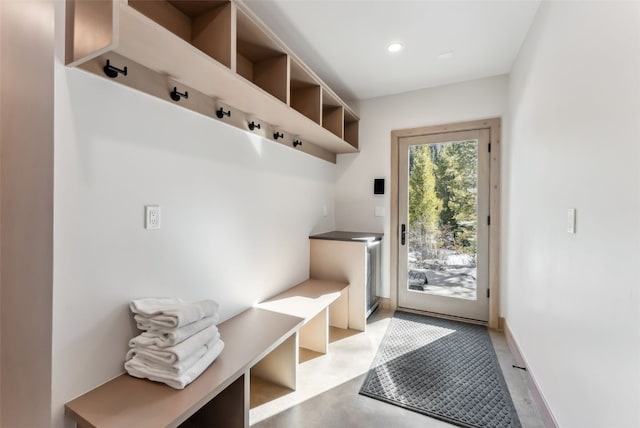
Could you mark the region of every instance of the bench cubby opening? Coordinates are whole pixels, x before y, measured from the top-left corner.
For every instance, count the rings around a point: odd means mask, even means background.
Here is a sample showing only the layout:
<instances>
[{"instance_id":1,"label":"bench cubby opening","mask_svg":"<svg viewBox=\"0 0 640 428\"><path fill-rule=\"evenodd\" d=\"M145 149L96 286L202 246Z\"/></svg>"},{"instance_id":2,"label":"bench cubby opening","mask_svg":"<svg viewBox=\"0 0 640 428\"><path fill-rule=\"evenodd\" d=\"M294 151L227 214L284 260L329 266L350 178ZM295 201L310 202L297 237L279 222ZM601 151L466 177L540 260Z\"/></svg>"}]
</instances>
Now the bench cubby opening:
<instances>
[{"instance_id":1,"label":"bench cubby opening","mask_svg":"<svg viewBox=\"0 0 640 428\"><path fill-rule=\"evenodd\" d=\"M232 428L244 428L246 419L244 403L246 392L246 382L245 375L243 374L216 396L208 402L178 427L181 428L204 428L211 427L213 422L218 426L222 426Z\"/></svg>"},{"instance_id":2,"label":"bench cubby opening","mask_svg":"<svg viewBox=\"0 0 640 428\"><path fill-rule=\"evenodd\" d=\"M231 2L224 0L208 0L196 1L174 0L129 0L128 4L133 8L227 67L231 69L233 61L233 17L234 13Z\"/></svg>"}]
</instances>

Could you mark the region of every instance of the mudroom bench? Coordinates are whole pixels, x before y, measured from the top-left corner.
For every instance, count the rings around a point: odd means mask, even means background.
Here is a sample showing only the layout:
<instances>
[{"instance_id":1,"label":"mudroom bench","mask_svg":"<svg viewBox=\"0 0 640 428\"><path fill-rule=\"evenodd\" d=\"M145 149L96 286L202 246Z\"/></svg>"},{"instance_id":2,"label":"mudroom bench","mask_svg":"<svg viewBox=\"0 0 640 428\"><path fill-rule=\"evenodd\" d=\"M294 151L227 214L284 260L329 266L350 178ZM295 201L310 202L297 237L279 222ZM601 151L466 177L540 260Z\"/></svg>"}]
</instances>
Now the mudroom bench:
<instances>
[{"instance_id":1,"label":"mudroom bench","mask_svg":"<svg viewBox=\"0 0 640 428\"><path fill-rule=\"evenodd\" d=\"M249 426L250 390L250 380L252 376L292 389L296 388L296 370L298 358L297 333L304 322L302 318L253 307L217 326L225 343L224 351L205 372L183 390L177 390L163 384L136 378L124 374L67 403L65 407L65 414L76 421L78 427L138 427L198 427L221 426L233 428Z\"/></svg>"},{"instance_id":2,"label":"mudroom bench","mask_svg":"<svg viewBox=\"0 0 640 428\"><path fill-rule=\"evenodd\" d=\"M221 337L225 343L225 349L209 368L183 390L177 390L163 384L123 374L108 382L65 404L65 414L76 422L78 427L138 427L200 427L221 426L232 428L249 426L249 412L251 405L251 380L257 381L256 386L266 382L295 390L299 347L322 353L328 353L329 325L346 329L348 325L348 283L309 279L261 303L218 325Z\"/></svg>"}]
</instances>

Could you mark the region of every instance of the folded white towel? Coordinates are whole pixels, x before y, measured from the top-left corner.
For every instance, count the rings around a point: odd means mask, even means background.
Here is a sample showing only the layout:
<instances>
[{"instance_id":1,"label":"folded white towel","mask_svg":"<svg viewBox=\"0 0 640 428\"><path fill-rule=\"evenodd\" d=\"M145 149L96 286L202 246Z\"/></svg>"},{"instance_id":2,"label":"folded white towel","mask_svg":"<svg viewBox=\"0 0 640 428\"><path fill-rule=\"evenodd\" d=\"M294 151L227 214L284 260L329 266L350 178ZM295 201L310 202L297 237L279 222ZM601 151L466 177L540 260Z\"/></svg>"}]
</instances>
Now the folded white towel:
<instances>
[{"instance_id":1,"label":"folded white towel","mask_svg":"<svg viewBox=\"0 0 640 428\"><path fill-rule=\"evenodd\" d=\"M146 368L165 371L164 372L176 375L182 375L214 347L221 341L218 335L213 340L200 348L190 356L182 360L176 361L174 364L168 365L164 363L159 363L157 359L149 359L144 352L140 353L135 351L127 353L127 361L135 360L133 364L141 368Z\"/></svg>"},{"instance_id":2,"label":"folded white towel","mask_svg":"<svg viewBox=\"0 0 640 428\"><path fill-rule=\"evenodd\" d=\"M146 339L146 342L142 341L138 342L143 346L154 345L160 347L167 347L176 345L217 322L218 317L208 317L176 329L167 328L163 329L154 329L156 328L147 329L141 328L141 323L138 321L138 328L148 331L143 332L139 337ZM135 317L137 322L139 317L137 314Z\"/></svg>"},{"instance_id":3,"label":"folded white towel","mask_svg":"<svg viewBox=\"0 0 640 428\"><path fill-rule=\"evenodd\" d=\"M126 362L124 366L127 372L132 376L140 378L146 378L153 381L164 383L176 389L182 389L202 374L220 354L224 347L224 342L218 340L214 346L201 358L191 367L181 374L176 374L169 371L146 365L140 363L137 357L131 359Z\"/></svg>"},{"instance_id":4,"label":"folded white towel","mask_svg":"<svg viewBox=\"0 0 640 428\"><path fill-rule=\"evenodd\" d=\"M153 317L148 317L137 314L133 316L137 327L140 330L164 334L175 334L175 336L183 335L185 338L201 329L212 324L217 324L220 319L219 312L216 312L213 316L209 316L197 321L176 328L172 327L166 327L161 323L155 322ZM184 332L176 331L185 328Z\"/></svg>"},{"instance_id":5,"label":"folded white towel","mask_svg":"<svg viewBox=\"0 0 640 428\"><path fill-rule=\"evenodd\" d=\"M197 333L191 337L174 346L166 347L159 347L150 343L152 340L141 335L136 336L129 341L129 345L131 348L127 354L126 360L130 359L135 355L143 356L148 360L157 362L159 364L172 365L180 361L183 361L189 358L214 339L219 337L218 329L214 324Z\"/></svg>"},{"instance_id":6,"label":"folded white towel","mask_svg":"<svg viewBox=\"0 0 640 428\"><path fill-rule=\"evenodd\" d=\"M188 303L181 299L169 298L144 298L133 300L130 304L130 308L133 313L149 319L150 326L153 328L177 328L197 321L207 317L219 316L219 307L218 303L212 300L204 300L192 303Z\"/></svg>"}]
</instances>

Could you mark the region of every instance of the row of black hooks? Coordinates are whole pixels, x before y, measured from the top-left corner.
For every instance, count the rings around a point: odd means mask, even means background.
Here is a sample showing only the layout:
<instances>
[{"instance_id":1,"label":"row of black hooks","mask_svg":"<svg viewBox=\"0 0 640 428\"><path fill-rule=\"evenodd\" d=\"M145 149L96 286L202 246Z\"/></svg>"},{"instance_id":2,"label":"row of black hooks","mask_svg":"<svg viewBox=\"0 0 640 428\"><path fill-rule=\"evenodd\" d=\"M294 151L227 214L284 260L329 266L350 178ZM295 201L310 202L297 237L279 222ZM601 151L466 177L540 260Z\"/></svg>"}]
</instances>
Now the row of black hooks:
<instances>
[{"instance_id":1,"label":"row of black hooks","mask_svg":"<svg viewBox=\"0 0 640 428\"><path fill-rule=\"evenodd\" d=\"M128 71L127 66L121 69L111 65L110 60L107 59L106 64L103 68L104 74L110 78L115 78L121 74L127 77ZM183 98L188 99L189 97L188 90L183 93L178 91L176 86L170 93L170 97L173 101L178 102ZM223 107L216 110L216 116L220 119L231 116L231 111L229 110L225 111ZM248 127L252 132L256 129L261 129L261 124L254 121L252 121L248 123ZM284 138L284 134L276 131L273 135L273 139L277 141L280 138ZM297 139L292 142L294 148L302 145L302 141Z\"/></svg>"}]
</instances>

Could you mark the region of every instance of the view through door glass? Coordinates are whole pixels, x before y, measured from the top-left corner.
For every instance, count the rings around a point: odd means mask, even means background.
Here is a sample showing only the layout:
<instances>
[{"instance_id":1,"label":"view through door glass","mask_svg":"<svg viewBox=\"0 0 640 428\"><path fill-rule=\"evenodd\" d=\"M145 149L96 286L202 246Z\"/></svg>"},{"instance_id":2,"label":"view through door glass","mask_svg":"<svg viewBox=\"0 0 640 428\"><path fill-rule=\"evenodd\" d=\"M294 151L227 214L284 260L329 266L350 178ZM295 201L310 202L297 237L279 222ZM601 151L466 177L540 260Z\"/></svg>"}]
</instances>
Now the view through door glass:
<instances>
[{"instance_id":1,"label":"view through door glass","mask_svg":"<svg viewBox=\"0 0 640 428\"><path fill-rule=\"evenodd\" d=\"M488 320L488 300L486 295L488 234L479 219L486 219L487 203L481 200L488 194L483 188L488 180L488 156L480 156L484 140L477 130L471 133L442 134L438 136L409 138L400 146L404 154L404 180L400 180L402 186L400 193L406 195L405 204L400 210L400 218L405 227L405 238L404 245L400 241L400 253L404 254L405 263L401 263L399 302L401 307L481 320Z\"/></svg>"}]
</instances>

